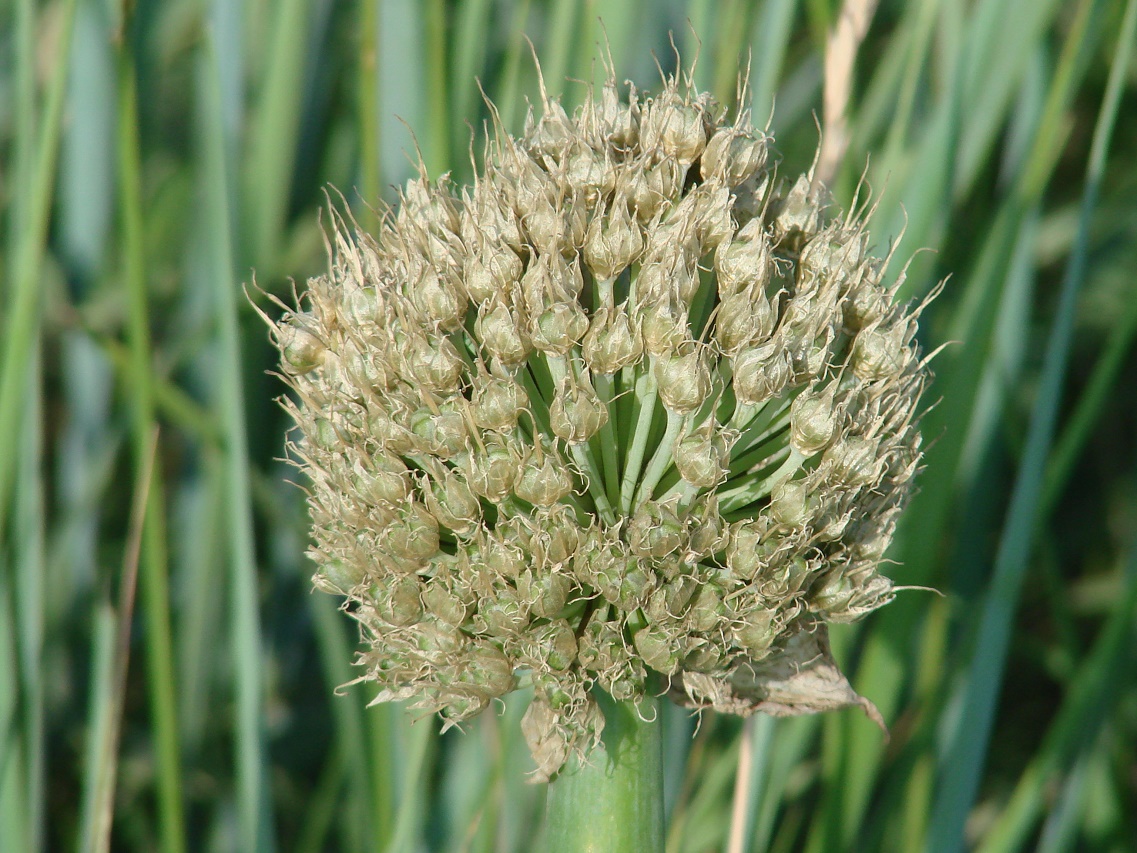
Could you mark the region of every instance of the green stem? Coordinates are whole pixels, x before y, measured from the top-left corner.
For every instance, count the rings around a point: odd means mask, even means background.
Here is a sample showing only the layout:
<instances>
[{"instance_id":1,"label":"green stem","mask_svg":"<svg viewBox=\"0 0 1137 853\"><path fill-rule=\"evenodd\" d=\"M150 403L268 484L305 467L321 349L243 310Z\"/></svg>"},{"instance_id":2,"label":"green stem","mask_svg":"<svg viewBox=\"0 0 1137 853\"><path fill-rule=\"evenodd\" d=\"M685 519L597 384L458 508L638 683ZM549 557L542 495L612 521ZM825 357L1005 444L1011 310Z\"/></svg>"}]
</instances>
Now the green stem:
<instances>
[{"instance_id":1,"label":"green stem","mask_svg":"<svg viewBox=\"0 0 1137 853\"><path fill-rule=\"evenodd\" d=\"M605 722L602 743L581 763L575 761L550 784L548 790L545 849L574 853L663 853L662 725L659 699L649 695L638 704L616 702L597 689L595 695L604 712Z\"/></svg>"},{"instance_id":2,"label":"green stem","mask_svg":"<svg viewBox=\"0 0 1137 853\"><path fill-rule=\"evenodd\" d=\"M658 391L652 370L650 366L635 382L635 393L638 409L635 426L633 431L625 464L620 499L622 512L627 515L631 510L634 493L642 465L652 421L655 413L655 404Z\"/></svg>"},{"instance_id":3,"label":"green stem","mask_svg":"<svg viewBox=\"0 0 1137 853\"><path fill-rule=\"evenodd\" d=\"M655 488L661 478L673 461L674 449L680 438L687 420L685 415L668 410L667 415L667 425L664 437L658 446L650 462L636 497L635 506L651 499Z\"/></svg>"}]
</instances>

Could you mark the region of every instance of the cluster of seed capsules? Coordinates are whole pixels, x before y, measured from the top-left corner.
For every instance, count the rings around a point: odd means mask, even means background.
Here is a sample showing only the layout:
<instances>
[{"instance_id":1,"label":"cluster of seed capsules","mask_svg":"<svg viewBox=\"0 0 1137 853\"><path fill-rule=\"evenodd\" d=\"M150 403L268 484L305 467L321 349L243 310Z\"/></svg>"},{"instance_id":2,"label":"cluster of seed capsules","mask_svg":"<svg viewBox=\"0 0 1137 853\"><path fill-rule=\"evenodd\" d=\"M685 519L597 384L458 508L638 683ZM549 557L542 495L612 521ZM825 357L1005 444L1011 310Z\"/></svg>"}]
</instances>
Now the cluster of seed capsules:
<instances>
[{"instance_id":1,"label":"cluster of seed capsules","mask_svg":"<svg viewBox=\"0 0 1137 853\"><path fill-rule=\"evenodd\" d=\"M307 476L317 587L344 596L369 645L360 661L385 700L409 699L455 723L466 720L526 680L536 693L522 726L543 777L595 744L604 722L590 691L595 685L622 701L676 686L693 706L713 706L740 666L776 659L792 636L867 613L890 600L894 587L877 570L919 462L918 404L928 373L914 341L917 312L896 304L857 216L831 221L809 176L779 181L769 161L769 140L744 113L728 124L714 101L673 77L655 98L621 93L611 79L571 117L549 98L518 141L496 127L486 146L484 169L470 189L422 177L410 182L374 238L337 219L331 235L330 269L273 328L298 430L291 452Z\"/></svg>"}]
</instances>

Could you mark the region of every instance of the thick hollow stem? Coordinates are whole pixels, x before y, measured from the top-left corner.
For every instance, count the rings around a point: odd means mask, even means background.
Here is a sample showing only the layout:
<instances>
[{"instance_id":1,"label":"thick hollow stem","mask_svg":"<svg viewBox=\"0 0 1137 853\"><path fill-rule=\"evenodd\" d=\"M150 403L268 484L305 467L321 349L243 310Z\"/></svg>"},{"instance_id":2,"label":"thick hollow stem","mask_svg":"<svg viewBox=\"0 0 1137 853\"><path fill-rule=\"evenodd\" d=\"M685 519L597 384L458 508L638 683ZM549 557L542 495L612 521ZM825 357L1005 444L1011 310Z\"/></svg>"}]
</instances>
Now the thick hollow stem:
<instances>
[{"instance_id":1,"label":"thick hollow stem","mask_svg":"<svg viewBox=\"0 0 1137 853\"><path fill-rule=\"evenodd\" d=\"M605 723L602 745L593 750L584 763L573 760L548 787L546 834L544 849L564 853L657 853L663 852L662 729L660 700L649 696L637 704L616 702L598 689L596 697L604 711Z\"/></svg>"}]
</instances>

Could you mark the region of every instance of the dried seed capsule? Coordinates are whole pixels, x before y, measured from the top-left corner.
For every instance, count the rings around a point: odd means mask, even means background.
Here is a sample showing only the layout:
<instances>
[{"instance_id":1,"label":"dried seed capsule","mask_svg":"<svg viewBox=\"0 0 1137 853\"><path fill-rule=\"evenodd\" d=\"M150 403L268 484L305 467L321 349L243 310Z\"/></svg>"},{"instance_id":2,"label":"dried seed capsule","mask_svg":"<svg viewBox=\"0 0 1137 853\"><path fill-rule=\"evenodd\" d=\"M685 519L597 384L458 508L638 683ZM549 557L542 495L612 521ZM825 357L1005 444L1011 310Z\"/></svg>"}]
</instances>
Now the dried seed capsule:
<instances>
[{"instance_id":1,"label":"dried seed capsule","mask_svg":"<svg viewBox=\"0 0 1137 853\"><path fill-rule=\"evenodd\" d=\"M743 349L755 346L765 341L773 330L776 317L770 302L760 288L754 287L727 296L721 301L715 321L715 337L721 350L728 355L735 355Z\"/></svg>"},{"instance_id":2,"label":"dried seed capsule","mask_svg":"<svg viewBox=\"0 0 1137 853\"><path fill-rule=\"evenodd\" d=\"M778 206L777 212L773 219L773 233L776 241L780 243L789 239L806 240L816 233L820 216L819 207L812 195L810 176L801 175Z\"/></svg>"},{"instance_id":3,"label":"dried seed capsule","mask_svg":"<svg viewBox=\"0 0 1137 853\"><path fill-rule=\"evenodd\" d=\"M452 404L446 404L436 410L426 407L420 408L411 415L410 422L411 432L416 439L415 444L420 451L443 459L450 458L464 451L467 446L468 436L466 420L460 411Z\"/></svg>"},{"instance_id":4,"label":"dried seed capsule","mask_svg":"<svg viewBox=\"0 0 1137 853\"><path fill-rule=\"evenodd\" d=\"M467 652L467 658L463 681L478 690L486 700L505 695L515 689L516 683L512 664L507 656L493 644L488 642L476 642L471 645Z\"/></svg>"},{"instance_id":5,"label":"dried seed capsule","mask_svg":"<svg viewBox=\"0 0 1137 853\"><path fill-rule=\"evenodd\" d=\"M715 252L715 268L720 297L725 300L728 296L746 291L764 292L771 278L773 267L771 248L760 218L749 221L731 240L719 242Z\"/></svg>"},{"instance_id":6,"label":"dried seed capsule","mask_svg":"<svg viewBox=\"0 0 1137 853\"><path fill-rule=\"evenodd\" d=\"M540 507L547 507L556 504L572 490L572 477L562 459L553 450L545 449L538 460L532 457L524 468L515 486L515 492L518 497Z\"/></svg>"},{"instance_id":7,"label":"dried seed capsule","mask_svg":"<svg viewBox=\"0 0 1137 853\"><path fill-rule=\"evenodd\" d=\"M851 487L862 487L873 483L883 472L883 460L879 458L879 441L862 436L848 435L833 444L825 453L824 462L831 467L834 477L840 482Z\"/></svg>"},{"instance_id":8,"label":"dried seed capsule","mask_svg":"<svg viewBox=\"0 0 1137 853\"><path fill-rule=\"evenodd\" d=\"M537 572L529 570L523 572L518 581L518 590L523 599L531 605L532 611L535 615L544 618L553 618L561 614L565 607L572 589L571 579L565 574L560 572Z\"/></svg>"},{"instance_id":9,"label":"dried seed capsule","mask_svg":"<svg viewBox=\"0 0 1137 853\"><path fill-rule=\"evenodd\" d=\"M492 300L496 297L505 299L509 297L523 273L523 263L509 247L493 244L487 241L485 247L477 254L469 255L465 261L464 284L469 295L479 304Z\"/></svg>"},{"instance_id":10,"label":"dried seed capsule","mask_svg":"<svg viewBox=\"0 0 1137 853\"><path fill-rule=\"evenodd\" d=\"M577 641L573 630L568 621L564 619L557 619L536 630L531 641L528 654L534 659L556 671L566 671L577 659Z\"/></svg>"},{"instance_id":11,"label":"dried seed capsule","mask_svg":"<svg viewBox=\"0 0 1137 853\"><path fill-rule=\"evenodd\" d=\"M861 329L854 340L849 362L855 375L866 381L880 380L900 375L909 357L905 344L905 330L898 326L888 329L878 326L874 328Z\"/></svg>"},{"instance_id":12,"label":"dried seed capsule","mask_svg":"<svg viewBox=\"0 0 1137 853\"><path fill-rule=\"evenodd\" d=\"M466 622L469 616L470 610L466 602L448 588L442 580L437 577L427 582L422 593L422 600L426 610L435 618L448 625L455 627L460 627Z\"/></svg>"},{"instance_id":13,"label":"dried seed capsule","mask_svg":"<svg viewBox=\"0 0 1137 853\"><path fill-rule=\"evenodd\" d=\"M414 305L437 327L450 331L458 330L464 318L468 301L464 292L432 269L426 269L413 292Z\"/></svg>"},{"instance_id":14,"label":"dried seed capsule","mask_svg":"<svg viewBox=\"0 0 1137 853\"><path fill-rule=\"evenodd\" d=\"M432 342L422 336L412 341L411 350L407 355L408 379L431 391L445 393L456 391L459 387L461 378L465 370L465 364L450 340L445 337Z\"/></svg>"},{"instance_id":15,"label":"dried seed capsule","mask_svg":"<svg viewBox=\"0 0 1137 853\"><path fill-rule=\"evenodd\" d=\"M717 497L713 491L699 498L691 508L687 520L689 539L687 546L689 555L695 559L708 558L723 551L729 543L729 528L719 513Z\"/></svg>"}]
</instances>

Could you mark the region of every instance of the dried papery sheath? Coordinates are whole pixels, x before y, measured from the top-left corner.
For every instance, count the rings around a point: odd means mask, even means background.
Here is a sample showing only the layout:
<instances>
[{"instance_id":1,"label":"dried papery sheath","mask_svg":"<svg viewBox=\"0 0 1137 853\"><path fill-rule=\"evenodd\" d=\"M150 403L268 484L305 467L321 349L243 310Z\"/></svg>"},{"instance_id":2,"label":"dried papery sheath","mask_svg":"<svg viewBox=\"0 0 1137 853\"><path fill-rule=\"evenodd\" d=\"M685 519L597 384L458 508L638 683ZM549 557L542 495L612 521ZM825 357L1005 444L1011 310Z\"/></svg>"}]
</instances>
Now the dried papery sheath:
<instances>
[{"instance_id":1,"label":"dried papery sheath","mask_svg":"<svg viewBox=\"0 0 1137 853\"><path fill-rule=\"evenodd\" d=\"M546 97L518 140L497 129L472 188L420 177L410 182L375 236L362 233L333 213L329 271L309 281L302 303L272 326L298 430L291 454L308 478L317 587L347 597L369 647L359 660L382 700L404 699L458 724L525 682L536 692L523 726L542 778L598 743L604 722L593 687L631 704L666 690L686 705L737 713L797 714L861 703L828 654L825 625L857 618L891 600L893 584L877 571L920 461L919 397L929 377L915 342L915 311L895 303L858 215L834 219L811 175L776 179L770 138L743 113L729 118L712 99L673 77L656 97L620 93L611 79L572 116Z\"/></svg>"}]
</instances>

